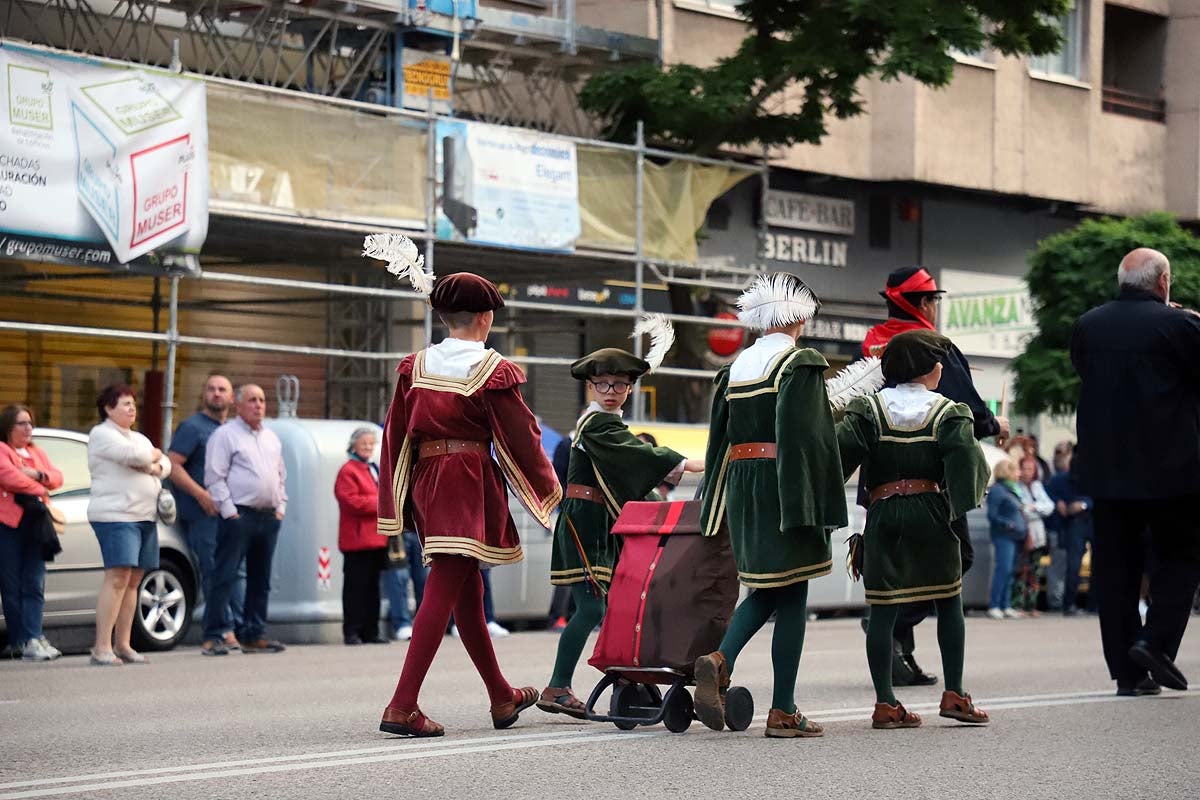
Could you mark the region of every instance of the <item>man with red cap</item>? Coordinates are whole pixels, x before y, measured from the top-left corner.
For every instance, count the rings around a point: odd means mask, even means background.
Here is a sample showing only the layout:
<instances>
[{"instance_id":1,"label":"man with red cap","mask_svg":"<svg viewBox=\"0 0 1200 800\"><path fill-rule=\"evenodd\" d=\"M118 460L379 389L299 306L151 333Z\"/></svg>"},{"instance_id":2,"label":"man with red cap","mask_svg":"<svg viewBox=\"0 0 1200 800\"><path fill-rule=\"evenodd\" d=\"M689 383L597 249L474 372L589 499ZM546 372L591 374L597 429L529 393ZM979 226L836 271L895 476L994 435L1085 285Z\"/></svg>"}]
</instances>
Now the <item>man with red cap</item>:
<instances>
[{"instance_id":1,"label":"man with red cap","mask_svg":"<svg viewBox=\"0 0 1200 800\"><path fill-rule=\"evenodd\" d=\"M448 329L448 338L400 361L396 391L384 425L379 488L379 532L398 538L405 529L417 531L430 570L400 679L379 726L383 732L420 737L443 735L443 727L424 715L417 705L418 693L446 631L452 611L461 640L488 690L494 728L507 728L539 698L534 687L512 688L499 669L484 615L481 567L519 563L524 554L509 508L505 483L540 524L549 528L550 515L562 496L558 480L540 445L540 428L519 392L525 377L519 368L485 345L496 311L505 304L494 284L469 272L446 275L433 281L410 242L367 238L366 254L388 260L390 272L408 276L417 290L429 294L430 303Z\"/></svg>"},{"instance_id":2,"label":"man with red cap","mask_svg":"<svg viewBox=\"0 0 1200 800\"><path fill-rule=\"evenodd\" d=\"M900 333L915 330L936 330L935 323L943 290L939 289L932 275L923 267L908 267L893 271L887 278L886 289L879 294L887 301L888 319L870 329L861 347L864 357L881 356L890 340ZM952 402L967 404L972 414L976 439L998 436L1002 438L1009 436L1009 424L1006 417L994 415L975 389L966 356L951 342L941 362L942 375L937 391ZM896 685L931 685L937 682L937 677L923 672L912 655L915 647L913 628L930 613L931 603L914 603L901 608L894 632L897 650L893 665ZM963 573L970 567L974 556L964 515L950 525L960 540ZM866 506L865 498L860 497L860 504Z\"/></svg>"}]
</instances>

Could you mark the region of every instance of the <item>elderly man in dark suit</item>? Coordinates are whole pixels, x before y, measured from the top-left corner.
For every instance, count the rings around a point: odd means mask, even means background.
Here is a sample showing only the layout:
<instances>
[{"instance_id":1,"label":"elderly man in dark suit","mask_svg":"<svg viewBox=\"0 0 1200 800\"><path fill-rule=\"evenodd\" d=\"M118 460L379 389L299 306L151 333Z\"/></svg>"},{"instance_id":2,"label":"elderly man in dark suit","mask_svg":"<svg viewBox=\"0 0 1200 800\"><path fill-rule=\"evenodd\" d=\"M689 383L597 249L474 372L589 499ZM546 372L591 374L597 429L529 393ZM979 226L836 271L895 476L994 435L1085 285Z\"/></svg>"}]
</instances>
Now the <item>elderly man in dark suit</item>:
<instances>
[{"instance_id":1,"label":"elderly man in dark suit","mask_svg":"<svg viewBox=\"0 0 1200 800\"><path fill-rule=\"evenodd\" d=\"M1119 297L1084 314L1073 326L1070 349L1072 363L1082 379L1077 421L1079 443L1075 466L1081 489L1095 499L1092 574L1099 593L1099 609L1104 655L1121 695L1158 693L1154 681L1173 689L1186 690L1187 680L1174 663L1200 579L1200 372L1200 315L1170 303L1171 270L1167 257L1153 249L1139 248L1126 255L1118 268ZM1148 529L1150 538L1149 581L1152 604L1143 627L1138 611L1139 587L1147 561L1142 535Z\"/></svg>"}]
</instances>

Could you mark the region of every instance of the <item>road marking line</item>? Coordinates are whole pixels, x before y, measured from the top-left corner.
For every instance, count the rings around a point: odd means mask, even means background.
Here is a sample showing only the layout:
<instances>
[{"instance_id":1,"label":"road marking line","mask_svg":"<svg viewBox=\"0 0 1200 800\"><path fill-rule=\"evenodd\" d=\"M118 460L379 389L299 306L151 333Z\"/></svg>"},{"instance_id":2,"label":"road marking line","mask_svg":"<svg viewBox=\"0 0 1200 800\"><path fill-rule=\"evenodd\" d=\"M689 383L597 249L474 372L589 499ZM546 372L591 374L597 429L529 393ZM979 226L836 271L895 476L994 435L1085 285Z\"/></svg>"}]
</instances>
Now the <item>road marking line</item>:
<instances>
[{"instance_id":1,"label":"road marking line","mask_svg":"<svg viewBox=\"0 0 1200 800\"><path fill-rule=\"evenodd\" d=\"M1013 710L1068 705L1078 705L1140 699L1135 697L1121 697L1116 695L1114 690L1089 692L1001 697L973 701L986 710ZM807 716L818 722L837 722L857 720L865 716L869 717L875 709L871 706L856 709L840 708L805 712ZM920 712L934 712L940 710L940 701L904 705L908 710ZM762 714L754 716L755 721L765 720L768 715ZM1200 695L1186 695L1182 694L1178 697L1196 697Z\"/></svg>"},{"instance_id":2,"label":"road marking line","mask_svg":"<svg viewBox=\"0 0 1200 800\"><path fill-rule=\"evenodd\" d=\"M429 751L409 752L412 748L404 748L404 752L395 752L386 755L366 756L330 761L313 761L301 763L264 765L240 769L208 770L192 773L66 786L0 794L0 800L20 800L94 791L109 791L117 789L252 775L289 772L313 769L411 760L477 753L539 748L578 743L595 743L612 740L631 740L645 738L646 734L622 733L574 736L466 746L457 746Z\"/></svg>"},{"instance_id":3,"label":"road marking line","mask_svg":"<svg viewBox=\"0 0 1200 800\"><path fill-rule=\"evenodd\" d=\"M333 759L380 753L396 753L398 747L406 750L433 750L458 746L537 739L595 735L583 730L568 730L511 734L506 736L490 736L458 740L441 738L413 739L395 739L393 744L337 751L329 751L217 762L199 763L169 767L90 774L13 782L0 784L0 790L24 788L45 785L128 778L215 769L222 769L320 759Z\"/></svg>"}]
</instances>

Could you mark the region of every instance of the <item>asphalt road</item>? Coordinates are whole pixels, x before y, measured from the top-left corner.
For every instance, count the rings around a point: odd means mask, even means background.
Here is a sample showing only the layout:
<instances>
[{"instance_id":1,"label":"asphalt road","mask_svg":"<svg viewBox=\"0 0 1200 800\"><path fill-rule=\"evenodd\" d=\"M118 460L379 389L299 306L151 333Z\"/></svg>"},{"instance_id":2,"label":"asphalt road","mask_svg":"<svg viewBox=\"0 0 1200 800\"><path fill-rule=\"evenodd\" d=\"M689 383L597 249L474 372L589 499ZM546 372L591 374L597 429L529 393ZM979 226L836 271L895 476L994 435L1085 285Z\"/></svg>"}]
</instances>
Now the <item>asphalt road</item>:
<instances>
[{"instance_id":1,"label":"asphalt road","mask_svg":"<svg viewBox=\"0 0 1200 800\"><path fill-rule=\"evenodd\" d=\"M634 798L810 797L815 798L1195 798L1200 790L1200 760L1196 756L1200 692L1166 692L1158 698L1117 699L1101 658L1095 618L1016 620L968 619L967 687L994 719L988 728L966 728L935 716L941 687L900 690L903 702L926 717L921 730L873 731L868 724L872 696L858 620L810 622L798 690L801 710L827 725L823 739L767 740L761 735L770 695L769 630L752 643L739 662L734 682L748 686L757 698L756 721L746 733L710 732L698 723L681 735L659 727L623 733L608 724L578 722L532 709L509 731L491 730L485 693L458 641L446 639L422 696L422 708L448 728L444 739L409 741L377 733L377 721L392 691L406 645L293 647L283 654L202 658L194 647L156 656L148 667L93 668L84 657L69 656L51 664L0 663L0 799L45 797L312 798ZM496 642L510 681L542 686L548 677L557 636L533 631ZM918 654L927 670L940 672L932 620L918 627ZM1186 674L1200 676L1200 631L1193 630L1177 661ZM575 676L581 694L599 675L584 665Z\"/></svg>"}]
</instances>

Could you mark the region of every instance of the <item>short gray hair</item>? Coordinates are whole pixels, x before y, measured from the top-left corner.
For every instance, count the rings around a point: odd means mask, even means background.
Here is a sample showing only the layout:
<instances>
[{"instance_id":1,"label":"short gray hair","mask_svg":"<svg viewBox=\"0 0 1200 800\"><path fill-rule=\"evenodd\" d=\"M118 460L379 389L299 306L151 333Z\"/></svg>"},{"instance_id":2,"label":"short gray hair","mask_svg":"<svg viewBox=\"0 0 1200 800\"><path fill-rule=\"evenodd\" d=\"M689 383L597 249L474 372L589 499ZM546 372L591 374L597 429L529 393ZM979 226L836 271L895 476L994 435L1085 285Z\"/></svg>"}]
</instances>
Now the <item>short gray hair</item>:
<instances>
[{"instance_id":1,"label":"short gray hair","mask_svg":"<svg viewBox=\"0 0 1200 800\"><path fill-rule=\"evenodd\" d=\"M1169 262L1165 255L1158 251L1148 248L1138 248L1127 254L1122 260L1117 273L1119 285L1132 287L1148 291L1155 290L1160 276L1169 269Z\"/></svg>"},{"instance_id":2,"label":"short gray hair","mask_svg":"<svg viewBox=\"0 0 1200 800\"><path fill-rule=\"evenodd\" d=\"M378 437L378 430L370 427L361 427L354 430L350 437L349 443L347 448L347 452L352 452L361 438L368 435Z\"/></svg>"}]
</instances>

